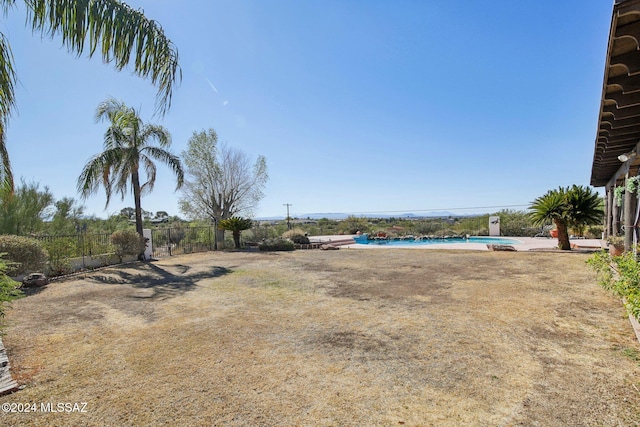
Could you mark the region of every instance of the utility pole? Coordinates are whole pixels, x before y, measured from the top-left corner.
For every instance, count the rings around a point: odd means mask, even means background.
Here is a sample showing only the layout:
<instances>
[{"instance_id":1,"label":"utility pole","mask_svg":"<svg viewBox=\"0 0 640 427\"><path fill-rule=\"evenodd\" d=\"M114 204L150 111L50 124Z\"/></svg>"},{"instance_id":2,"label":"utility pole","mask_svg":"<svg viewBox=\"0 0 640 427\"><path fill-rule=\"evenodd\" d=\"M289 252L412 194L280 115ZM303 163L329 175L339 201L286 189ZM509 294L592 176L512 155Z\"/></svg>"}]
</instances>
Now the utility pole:
<instances>
[{"instance_id":1,"label":"utility pole","mask_svg":"<svg viewBox=\"0 0 640 427\"><path fill-rule=\"evenodd\" d=\"M291 230L290 216L289 213L289 207L293 205L292 204L286 203L282 205L287 207L287 224L288 230Z\"/></svg>"}]
</instances>

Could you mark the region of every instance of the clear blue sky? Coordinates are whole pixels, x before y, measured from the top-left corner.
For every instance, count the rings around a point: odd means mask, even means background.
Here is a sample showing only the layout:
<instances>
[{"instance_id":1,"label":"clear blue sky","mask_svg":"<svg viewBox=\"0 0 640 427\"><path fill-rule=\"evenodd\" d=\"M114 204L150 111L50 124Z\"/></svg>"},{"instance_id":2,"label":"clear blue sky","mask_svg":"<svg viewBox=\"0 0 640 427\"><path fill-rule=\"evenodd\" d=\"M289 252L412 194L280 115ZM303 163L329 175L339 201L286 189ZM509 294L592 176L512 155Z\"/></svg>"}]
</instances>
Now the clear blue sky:
<instances>
[{"instance_id":1,"label":"clear blue sky","mask_svg":"<svg viewBox=\"0 0 640 427\"><path fill-rule=\"evenodd\" d=\"M173 106L165 118L153 117L156 89L148 82L95 59L78 58L61 47L61 40L36 37L24 25L25 15L20 6L0 21L0 30L11 42L20 83L17 89L18 112L9 120L8 147L15 175L48 186L56 198L76 197L76 180L88 158L101 151L105 124L93 122L95 107L109 95L141 110L143 120L164 125L173 135L172 150L177 154L185 149L192 132L214 127L220 139L254 157L265 155L271 175L255 217L285 215L284 203L292 203L292 214L320 212L412 212L469 207L526 205L552 187L589 183L613 0L543 0L539 1L349 0L134 0L127 2L160 23L178 49L184 79L174 92ZM143 209L179 215L173 176L165 166L159 166L155 192L142 198ZM134 203L132 197L114 199L105 211L103 189L84 202L88 213L104 217Z\"/></svg>"}]
</instances>

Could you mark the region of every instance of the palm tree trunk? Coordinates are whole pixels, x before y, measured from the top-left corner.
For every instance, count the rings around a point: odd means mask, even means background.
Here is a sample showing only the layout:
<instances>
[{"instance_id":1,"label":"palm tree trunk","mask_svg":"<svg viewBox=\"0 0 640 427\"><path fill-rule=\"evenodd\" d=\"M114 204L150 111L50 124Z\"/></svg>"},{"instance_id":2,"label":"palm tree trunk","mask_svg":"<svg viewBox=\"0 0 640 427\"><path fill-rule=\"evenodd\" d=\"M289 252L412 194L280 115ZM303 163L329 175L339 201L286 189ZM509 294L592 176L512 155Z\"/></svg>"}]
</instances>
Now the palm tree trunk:
<instances>
[{"instance_id":1,"label":"palm tree trunk","mask_svg":"<svg viewBox=\"0 0 640 427\"><path fill-rule=\"evenodd\" d=\"M558 232L558 247L562 250L571 250L571 248L568 233L568 229L567 225L564 221L556 219L554 221L556 225Z\"/></svg>"},{"instance_id":2,"label":"palm tree trunk","mask_svg":"<svg viewBox=\"0 0 640 427\"><path fill-rule=\"evenodd\" d=\"M233 231L233 236L235 247L236 249L240 249L240 231Z\"/></svg>"},{"instance_id":3,"label":"palm tree trunk","mask_svg":"<svg viewBox=\"0 0 640 427\"><path fill-rule=\"evenodd\" d=\"M131 177L134 196L135 220L136 228L136 232L139 234L140 238L143 238L143 226L141 210L141 191L138 172L133 172ZM144 252L138 255L138 260L144 260Z\"/></svg>"}]
</instances>

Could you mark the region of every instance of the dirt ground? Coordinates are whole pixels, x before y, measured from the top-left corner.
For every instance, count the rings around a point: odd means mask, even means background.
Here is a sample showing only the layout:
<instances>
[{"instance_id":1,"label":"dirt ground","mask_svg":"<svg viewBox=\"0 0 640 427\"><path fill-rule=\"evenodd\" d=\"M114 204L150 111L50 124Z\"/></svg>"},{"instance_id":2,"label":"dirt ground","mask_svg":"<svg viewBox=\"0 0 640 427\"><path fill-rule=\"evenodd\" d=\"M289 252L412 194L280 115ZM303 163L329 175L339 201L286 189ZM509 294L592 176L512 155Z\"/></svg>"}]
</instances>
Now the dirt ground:
<instances>
[{"instance_id":1,"label":"dirt ground","mask_svg":"<svg viewBox=\"0 0 640 427\"><path fill-rule=\"evenodd\" d=\"M602 291L585 262L589 255L569 253L507 253L479 251L359 250L342 249L338 251L298 251L291 253L205 253L105 269L50 284L47 288L14 302L7 315L5 341L15 379L26 387L19 392L0 398L0 425L79 426L197 425L254 426L601 426L640 426L640 347L619 300ZM34 404L28 413L5 412L13 404Z\"/></svg>"}]
</instances>

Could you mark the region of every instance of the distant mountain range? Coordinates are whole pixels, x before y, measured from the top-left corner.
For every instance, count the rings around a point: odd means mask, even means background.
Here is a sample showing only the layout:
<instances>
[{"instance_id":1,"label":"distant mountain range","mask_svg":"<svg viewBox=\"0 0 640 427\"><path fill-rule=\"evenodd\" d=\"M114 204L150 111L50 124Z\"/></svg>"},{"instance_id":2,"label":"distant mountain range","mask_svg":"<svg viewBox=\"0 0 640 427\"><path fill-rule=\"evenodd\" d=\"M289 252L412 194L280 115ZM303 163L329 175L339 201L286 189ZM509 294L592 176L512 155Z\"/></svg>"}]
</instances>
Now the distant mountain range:
<instances>
[{"instance_id":1,"label":"distant mountain range","mask_svg":"<svg viewBox=\"0 0 640 427\"><path fill-rule=\"evenodd\" d=\"M350 216L370 218L411 218L415 219L420 218L447 217L454 216L458 217L463 216L470 216L483 215L481 214L471 214L463 215L457 214L447 211L433 211L420 214L410 213L388 214L379 214L371 213L357 214L335 213L314 213L298 214L292 217L296 219L305 219L309 218L315 220L324 218L334 220L338 220L345 219ZM261 217L255 219L257 220L268 221L285 220L286 216L276 216L274 217Z\"/></svg>"}]
</instances>

